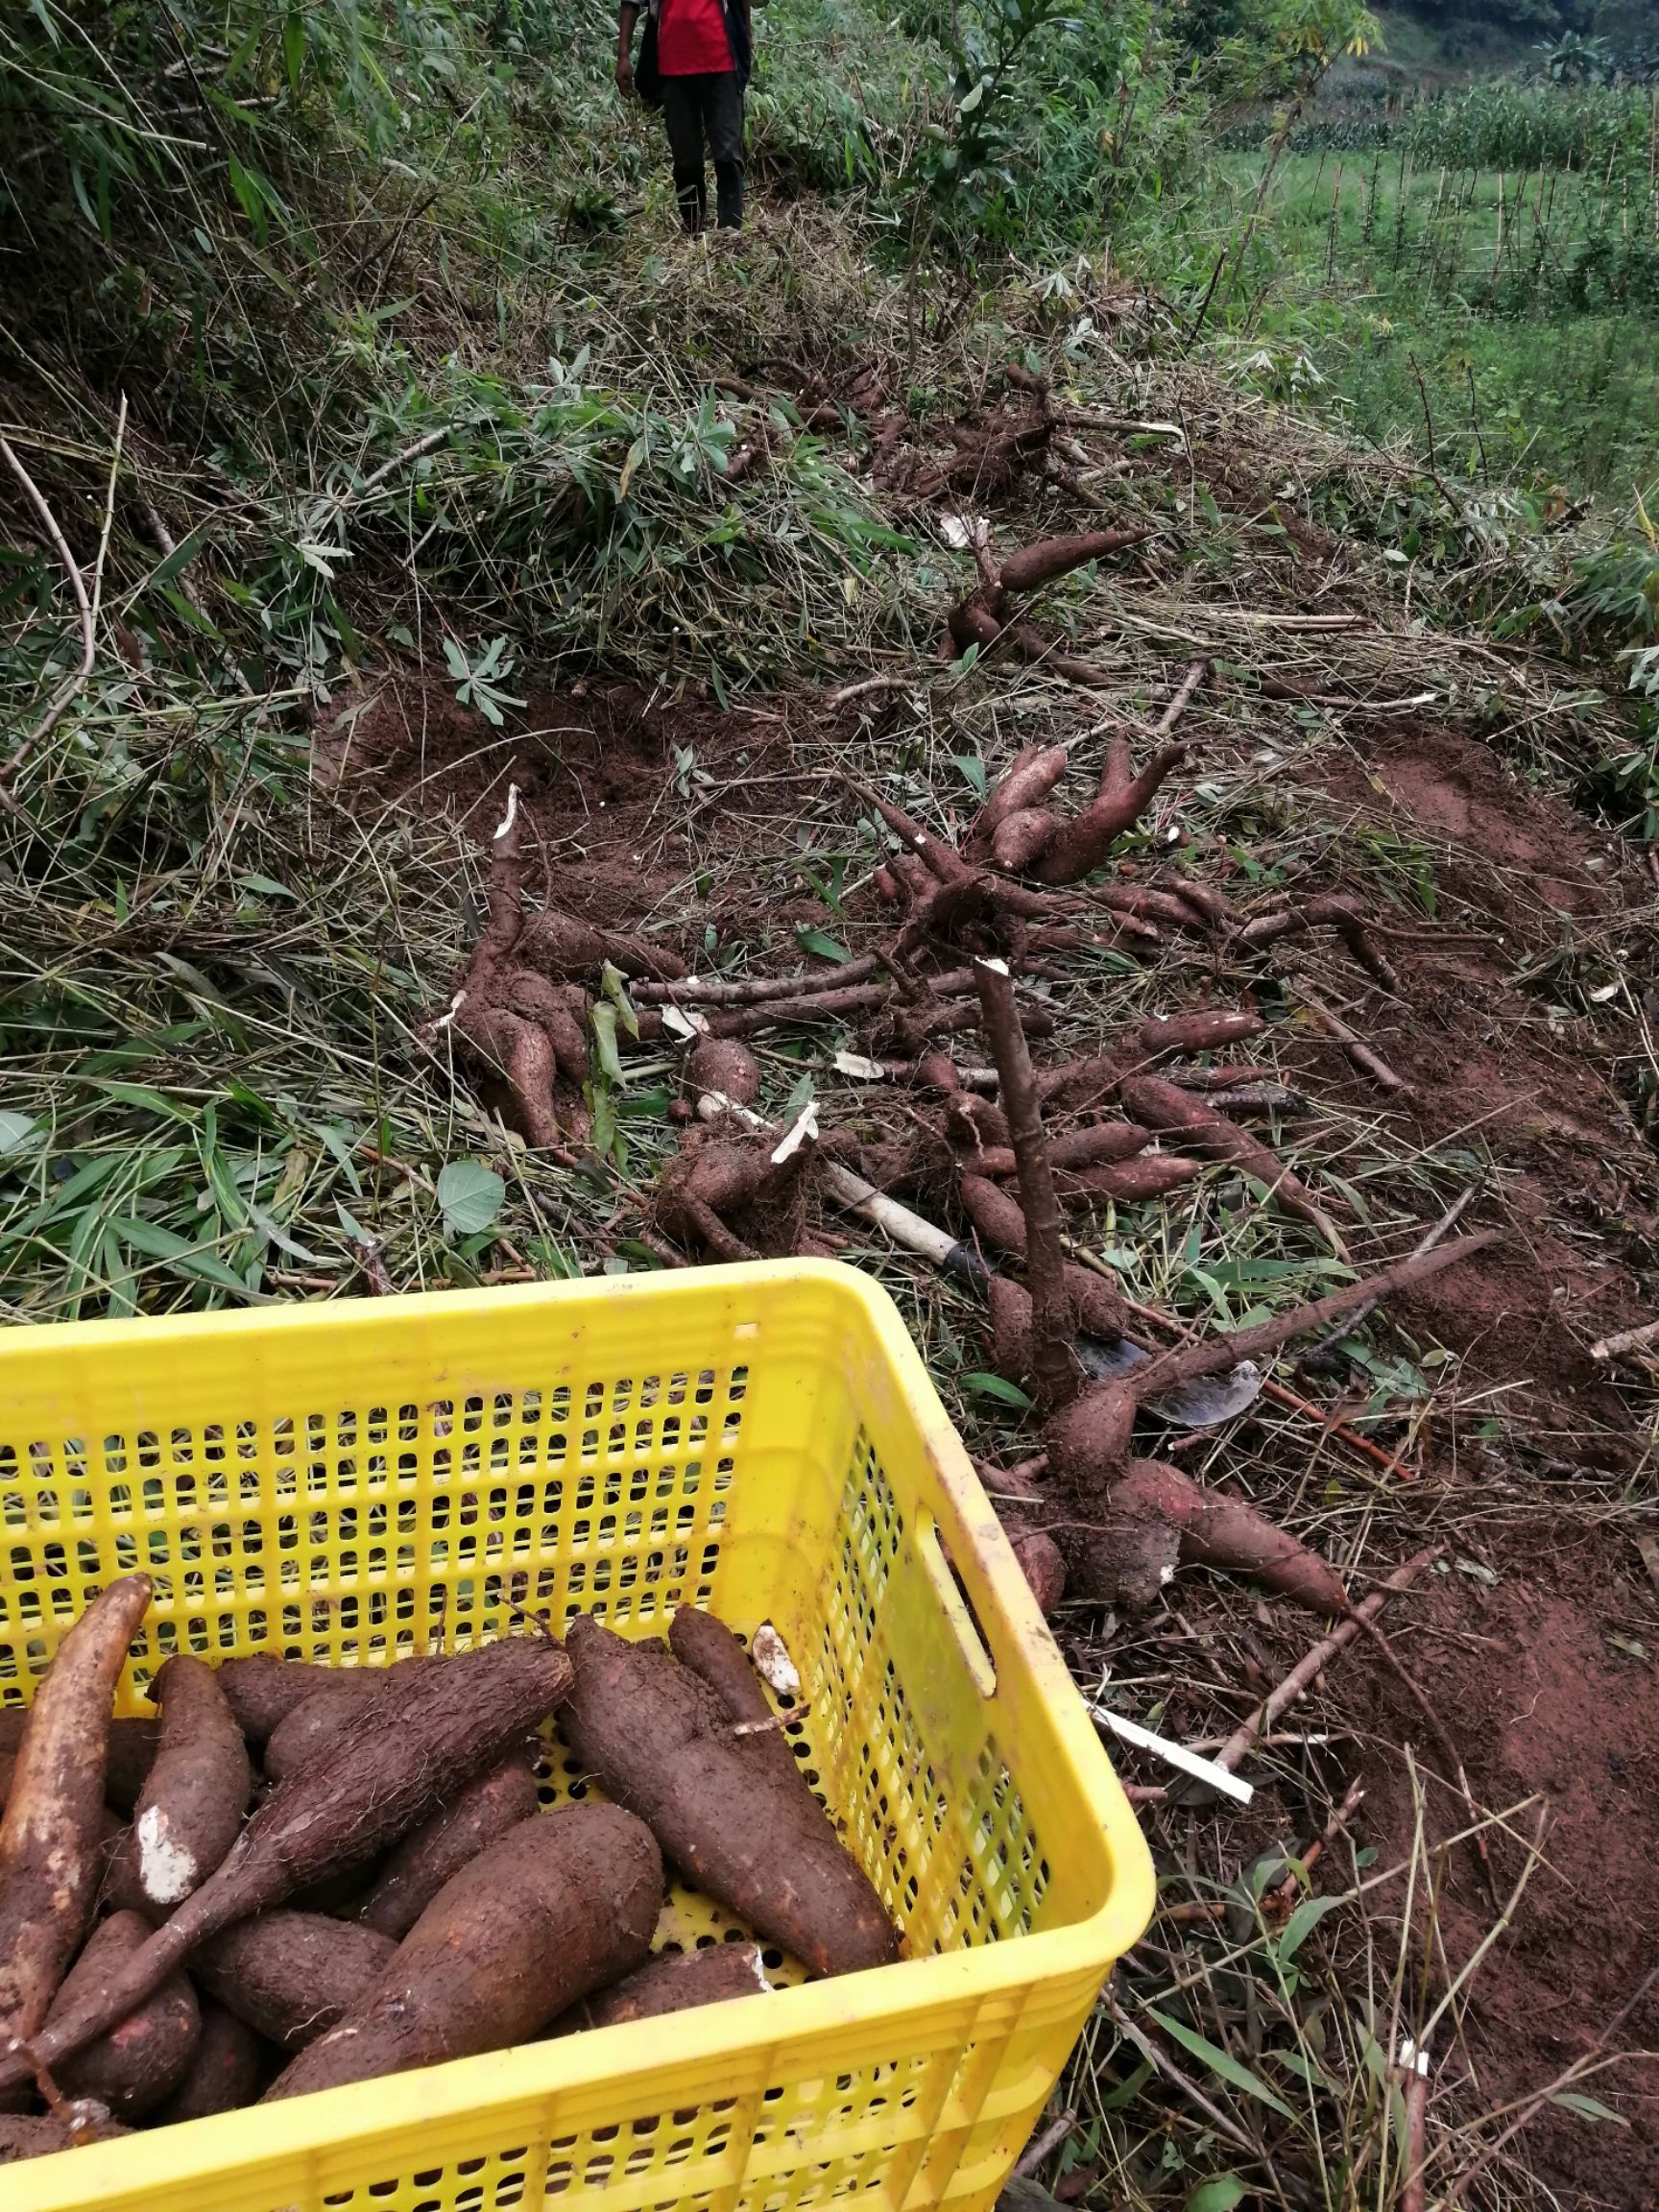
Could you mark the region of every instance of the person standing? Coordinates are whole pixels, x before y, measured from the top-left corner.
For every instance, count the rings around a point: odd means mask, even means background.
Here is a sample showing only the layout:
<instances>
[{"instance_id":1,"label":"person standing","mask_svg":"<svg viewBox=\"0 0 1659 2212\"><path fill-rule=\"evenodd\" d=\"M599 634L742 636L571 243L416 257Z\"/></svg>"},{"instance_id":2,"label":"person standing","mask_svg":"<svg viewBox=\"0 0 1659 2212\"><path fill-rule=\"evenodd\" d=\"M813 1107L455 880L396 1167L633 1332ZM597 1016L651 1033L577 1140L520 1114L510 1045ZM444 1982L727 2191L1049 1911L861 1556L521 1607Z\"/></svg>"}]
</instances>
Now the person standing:
<instances>
[{"instance_id":1,"label":"person standing","mask_svg":"<svg viewBox=\"0 0 1659 2212\"><path fill-rule=\"evenodd\" d=\"M637 75L632 58L634 30L641 10L637 0L621 0L615 80L620 92L662 108L671 156L676 197L686 231L694 235L703 228L707 210L705 141L714 162L717 225L724 229L741 228L743 202L744 89L749 78L752 47L749 0L649 0Z\"/></svg>"}]
</instances>

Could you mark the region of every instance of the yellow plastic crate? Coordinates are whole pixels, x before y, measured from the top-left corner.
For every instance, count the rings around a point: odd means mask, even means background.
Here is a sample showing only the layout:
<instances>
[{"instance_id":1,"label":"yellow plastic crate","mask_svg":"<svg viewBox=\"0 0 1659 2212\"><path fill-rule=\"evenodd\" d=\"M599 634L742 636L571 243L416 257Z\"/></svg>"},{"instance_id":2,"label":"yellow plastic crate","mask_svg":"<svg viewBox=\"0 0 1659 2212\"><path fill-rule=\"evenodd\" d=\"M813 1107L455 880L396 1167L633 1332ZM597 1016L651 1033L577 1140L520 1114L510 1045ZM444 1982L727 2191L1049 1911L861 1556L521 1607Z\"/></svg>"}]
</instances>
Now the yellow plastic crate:
<instances>
[{"instance_id":1,"label":"yellow plastic crate","mask_svg":"<svg viewBox=\"0 0 1659 2212\"><path fill-rule=\"evenodd\" d=\"M156 1581L147 1633L118 1694L126 1712L166 1654L272 1651L351 1666L513 1631L512 1608L597 1613L624 1634L660 1634L680 1602L704 1603L745 1634L769 1618L801 1669L803 1761L907 1936L901 1964L156 2131L8 2169L0 2194L7 2212L506 2212L581 2199L585 2212L789 2212L837 2200L981 2212L1006 2176L1114 1961L1146 1925L1153 1883L1143 1840L987 1502L890 1300L851 1268L795 1262L480 1292L0 1333L0 1701L25 1699L91 1591L140 1567ZM720 1932L720 1914L679 1892L662 1933ZM555 1753L547 1797L565 1787Z\"/></svg>"}]
</instances>

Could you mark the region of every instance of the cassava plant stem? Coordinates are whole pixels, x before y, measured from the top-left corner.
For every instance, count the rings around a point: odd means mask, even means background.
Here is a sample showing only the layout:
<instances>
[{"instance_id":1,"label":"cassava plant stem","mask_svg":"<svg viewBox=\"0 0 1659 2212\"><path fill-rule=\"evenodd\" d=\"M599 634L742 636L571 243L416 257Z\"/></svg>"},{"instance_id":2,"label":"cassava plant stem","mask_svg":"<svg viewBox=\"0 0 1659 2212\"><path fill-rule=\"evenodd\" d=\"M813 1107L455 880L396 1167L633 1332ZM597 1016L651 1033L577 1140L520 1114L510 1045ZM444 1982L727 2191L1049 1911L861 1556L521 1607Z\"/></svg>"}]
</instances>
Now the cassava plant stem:
<instances>
[{"instance_id":1,"label":"cassava plant stem","mask_svg":"<svg viewBox=\"0 0 1659 2212\"><path fill-rule=\"evenodd\" d=\"M1065 1284L1062 1214L1048 1160L1034 1074L1006 965L998 960L979 960L976 971L984 1026L998 1071L1001 1103L1008 1121L1027 1235L1027 1277L1032 1299L1033 1366L1041 1400L1048 1409L1071 1403L1082 1384L1072 1347L1074 1324Z\"/></svg>"}]
</instances>

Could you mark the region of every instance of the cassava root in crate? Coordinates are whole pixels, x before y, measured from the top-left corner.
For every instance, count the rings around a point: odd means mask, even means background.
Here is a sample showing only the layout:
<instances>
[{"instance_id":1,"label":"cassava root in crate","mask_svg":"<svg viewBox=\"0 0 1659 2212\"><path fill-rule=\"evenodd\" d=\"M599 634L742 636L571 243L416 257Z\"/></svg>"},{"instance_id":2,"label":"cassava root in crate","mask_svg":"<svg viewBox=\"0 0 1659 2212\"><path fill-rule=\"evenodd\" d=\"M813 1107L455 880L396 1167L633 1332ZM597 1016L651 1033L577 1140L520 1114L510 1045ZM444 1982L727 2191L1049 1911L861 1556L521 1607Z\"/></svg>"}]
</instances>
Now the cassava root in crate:
<instances>
[{"instance_id":1,"label":"cassava root in crate","mask_svg":"<svg viewBox=\"0 0 1659 2212\"><path fill-rule=\"evenodd\" d=\"M400 1696L370 1702L334 1750L277 1788L243 1829L228 1857L94 1997L74 2007L26 2043L19 2034L0 2056L0 2092L87 2043L125 2016L213 1934L316 1884L371 1863L547 1717L570 1687L570 1662L554 1639L542 1633L503 1639L416 1674Z\"/></svg>"},{"instance_id":2,"label":"cassava root in crate","mask_svg":"<svg viewBox=\"0 0 1659 2212\"><path fill-rule=\"evenodd\" d=\"M22 2082L33 2071L27 2059L3 2056L36 2034L90 1924L103 1875L104 1798L113 1689L150 1604L152 1584L145 1575L130 1575L111 1582L90 1604L61 1641L36 1694L21 1733L0 1834L0 2066L10 2070L0 2088Z\"/></svg>"},{"instance_id":3,"label":"cassava root in crate","mask_svg":"<svg viewBox=\"0 0 1659 2212\"><path fill-rule=\"evenodd\" d=\"M151 1693L162 1708L161 1742L136 1801L132 1825L111 1863L105 1887L114 1903L158 1920L166 1916L224 1861L238 1834L253 1788L253 1772L245 1741L214 1671L200 1659L177 1653L160 1668Z\"/></svg>"},{"instance_id":4,"label":"cassava root in crate","mask_svg":"<svg viewBox=\"0 0 1659 2212\"><path fill-rule=\"evenodd\" d=\"M566 1638L577 1674L561 1724L577 1757L613 1797L647 1820L669 1858L701 1888L822 1976L887 1963L898 1957L899 1937L866 1876L845 1848L799 1772L782 1773L763 1735L738 1734L723 1696L660 1642L628 1643L589 1617L578 1617Z\"/></svg>"},{"instance_id":5,"label":"cassava root in crate","mask_svg":"<svg viewBox=\"0 0 1659 2212\"><path fill-rule=\"evenodd\" d=\"M618 1805L574 1804L522 1821L455 1875L434 1898L383 1969L340 2022L295 2058L265 2094L271 2102L504 2047L532 2038L568 2007L643 1962L663 1899L662 1859L649 1827Z\"/></svg>"}]
</instances>

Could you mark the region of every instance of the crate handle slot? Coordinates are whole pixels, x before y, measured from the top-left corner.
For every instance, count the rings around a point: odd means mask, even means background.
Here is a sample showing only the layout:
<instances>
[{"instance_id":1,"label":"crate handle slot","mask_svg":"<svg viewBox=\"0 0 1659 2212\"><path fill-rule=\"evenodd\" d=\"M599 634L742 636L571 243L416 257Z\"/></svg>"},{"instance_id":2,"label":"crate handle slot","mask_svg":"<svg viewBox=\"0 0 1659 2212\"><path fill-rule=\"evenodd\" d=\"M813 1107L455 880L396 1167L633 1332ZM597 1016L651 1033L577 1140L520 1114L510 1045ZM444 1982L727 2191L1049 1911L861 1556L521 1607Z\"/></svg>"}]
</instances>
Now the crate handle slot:
<instances>
[{"instance_id":1,"label":"crate handle slot","mask_svg":"<svg viewBox=\"0 0 1659 2212\"><path fill-rule=\"evenodd\" d=\"M997 1692L997 1672L972 1600L946 1552L934 1516L926 1512L921 1515L917 1541L920 1555L966 1661L971 1675L981 1695L990 1699Z\"/></svg>"}]
</instances>

